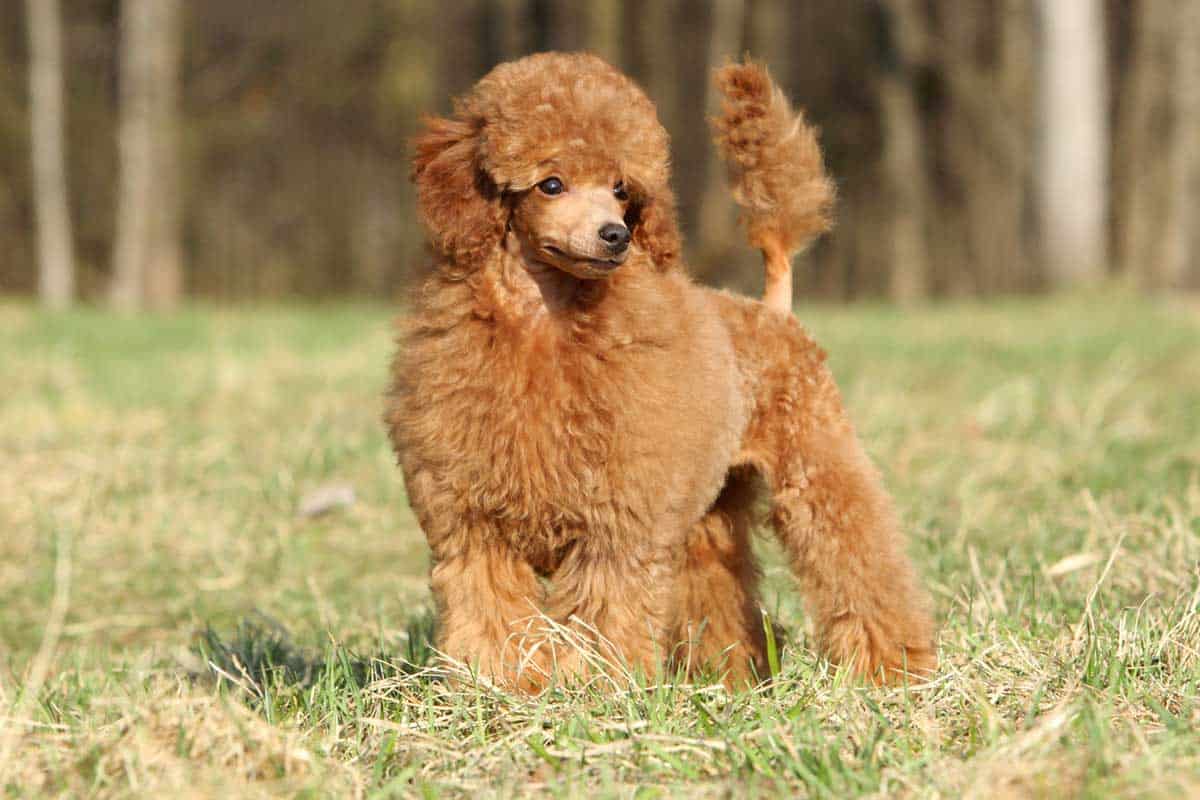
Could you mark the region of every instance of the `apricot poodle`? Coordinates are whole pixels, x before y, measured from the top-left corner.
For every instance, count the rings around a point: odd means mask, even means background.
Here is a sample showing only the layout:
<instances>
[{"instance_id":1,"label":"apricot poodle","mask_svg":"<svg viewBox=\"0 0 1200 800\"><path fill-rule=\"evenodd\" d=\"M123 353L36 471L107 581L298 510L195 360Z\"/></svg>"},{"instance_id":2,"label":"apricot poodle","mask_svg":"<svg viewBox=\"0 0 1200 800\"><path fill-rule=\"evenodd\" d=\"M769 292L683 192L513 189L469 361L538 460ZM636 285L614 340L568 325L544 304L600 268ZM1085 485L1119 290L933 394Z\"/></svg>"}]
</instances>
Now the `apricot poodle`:
<instances>
[{"instance_id":1,"label":"apricot poodle","mask_svg":"<svg viewBox=\"0 0 1200 800\"><path fill-rule=\"evenodd\" d=\"M505 685L536 692L553 676L578 679L594 668L571 642L597 646L648 676L667 663L720 672L731 685L767 675L751 531L763 506L799 580L823 653L874 681L926 676L936 667L932 623L889 499L846 414L823 353L791 315L790 258L828 225L833 192L813 133L757 64L732 64L715 73L725 104L713 127L753 244L764 253L768 275L765 302L699 287L685 272L669 174L669 140L648 97L626 76L592 55L545 53L498 66L456 103L452 118L429 118L415 144L413 176L436 264L413 294L411 313L402 321L386 416L411 503L432 549L439 650Z\"/></svg>"}]
</instances>

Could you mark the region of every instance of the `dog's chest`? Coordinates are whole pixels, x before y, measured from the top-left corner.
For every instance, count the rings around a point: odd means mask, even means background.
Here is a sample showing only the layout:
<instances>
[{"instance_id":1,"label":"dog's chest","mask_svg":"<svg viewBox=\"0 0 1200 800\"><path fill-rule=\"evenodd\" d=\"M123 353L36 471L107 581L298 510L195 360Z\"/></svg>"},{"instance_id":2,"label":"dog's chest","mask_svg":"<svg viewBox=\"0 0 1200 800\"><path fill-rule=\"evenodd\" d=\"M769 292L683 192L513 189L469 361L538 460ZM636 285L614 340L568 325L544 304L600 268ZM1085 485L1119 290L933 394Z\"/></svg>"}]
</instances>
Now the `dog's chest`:
<instances>
[{"instance_id":1,"label":"dog's chest","mask_svg":"<svg viewBox=\"0 0 1200 800\"><path fill-rule=\"evenodd\" d=\"M401 391L403 446L452 500L454 516L505 540L539 569L551 572L571 545L585 538L610 541L626 537L669 538L703 513L715 496L737 445L744 416L734 382L732 349L715 327L702 320L698 327L675 336L629 337L582 343L535 335L508 336L482 323L454 333L461 341L427 342L412 352Z\"/></svg>"},{"instance_id":2,"label":"dog's chest","mask_svg":"<svg viewBox=\"0 0 1200 800\"><path fill-rule=\"evenodd\" d=\"M474 396L482 402L464 404L461 412L472 433L472 441L464 444L462 482L456 489L469 499L473 510L491 520L497 531L529 556L544 561L581 536L628 529L631 522L656 516L653 487L664 479L648 449L648 424L664 391L645 368L645 358L635 352L577 353L539 346L535 343L505 356L493 350L498 362L478 374L476 386L464 397Z\"/></svg>"}]
</instances>

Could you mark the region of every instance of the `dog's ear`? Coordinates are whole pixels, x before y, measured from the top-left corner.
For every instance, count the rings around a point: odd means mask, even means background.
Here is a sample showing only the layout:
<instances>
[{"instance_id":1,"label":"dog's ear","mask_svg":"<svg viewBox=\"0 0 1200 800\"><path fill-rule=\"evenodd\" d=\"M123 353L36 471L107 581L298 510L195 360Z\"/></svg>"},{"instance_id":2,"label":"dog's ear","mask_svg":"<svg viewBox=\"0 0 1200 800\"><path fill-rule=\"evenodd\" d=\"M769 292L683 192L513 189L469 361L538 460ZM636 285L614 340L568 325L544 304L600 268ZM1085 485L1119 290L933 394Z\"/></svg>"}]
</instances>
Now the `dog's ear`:
<instances>
[{"instance_id":1,"label":"dog's ear","mask_svg":"<svg viewBox=\"0 0 1200 800\"><path fill-rule=\"evenodd\" d=\"M414 139L412 179L416 186L419 212L434 248L460 266L480 263L487 253L501 242L504 233L505 215L499 191L480 164L480 138L482 122L426 116L423 121L425 130Z\"/></svg>"},{"instance_id":2,"label":"dog's ear","mask_svg":"<svg viewBox=\"0 0 1200 800\"><path fill-rule=\"evenodd\" d=\"M677 219L674 196L665 186L657 191L647 191L635 187L625 219L626 224L632 231L634 244L648 254L659 269L665 271L678 263L682 245Z\"/></svg>"}]
</instances>

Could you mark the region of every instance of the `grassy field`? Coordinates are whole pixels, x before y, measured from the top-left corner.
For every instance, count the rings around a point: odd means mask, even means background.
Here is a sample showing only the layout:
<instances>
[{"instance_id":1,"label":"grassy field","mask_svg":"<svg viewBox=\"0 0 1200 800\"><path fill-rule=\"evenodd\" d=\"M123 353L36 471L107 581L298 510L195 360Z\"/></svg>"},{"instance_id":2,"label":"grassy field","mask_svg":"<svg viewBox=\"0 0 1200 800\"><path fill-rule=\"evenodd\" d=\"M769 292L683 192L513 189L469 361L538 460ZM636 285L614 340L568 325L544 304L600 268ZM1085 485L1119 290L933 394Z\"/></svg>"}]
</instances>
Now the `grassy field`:
<instances>
[{"instance_id":1,"label":"grassy field","mask_svg":"<svg viewBox=\"0 0 1200 800\"><path fill-rule=\"evenodd\" d=\"M1167 304L1097 296L904 311L878 308L804 309L800 315L826 347L867 445L885 472L912 537L911 549L936 598L944 668L935 683L917 689L865 690L812 653L801 606L773 545L764 541L767 610L792 631L774 684L743 695L662 679L634 692L602 684L530 699L439 681L431 667L427 553L379 422L391 333L382 308L192 310L171 318L117 319L92 311L50 317L18 303L0 307L0 787L12 796L511 796L917 796L1187 797L1200 791L1200 314ZM332 484L353 487L356 502L310 518L297 511L313 490Z\"/></svg>"}]
</instances>

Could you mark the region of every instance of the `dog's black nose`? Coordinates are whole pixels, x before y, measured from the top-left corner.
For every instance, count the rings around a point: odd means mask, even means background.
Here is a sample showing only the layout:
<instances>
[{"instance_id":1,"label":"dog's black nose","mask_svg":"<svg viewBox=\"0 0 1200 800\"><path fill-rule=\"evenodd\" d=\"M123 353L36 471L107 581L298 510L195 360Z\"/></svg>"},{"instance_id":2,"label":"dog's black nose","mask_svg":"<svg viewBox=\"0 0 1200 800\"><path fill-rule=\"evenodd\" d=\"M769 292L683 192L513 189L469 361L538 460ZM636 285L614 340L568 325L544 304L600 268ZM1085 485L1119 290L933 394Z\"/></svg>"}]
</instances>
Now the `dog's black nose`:
<instances>
[{"instance_id":1,"label":"dog's black nose","mask_svg":"<svg viewBox=\"0 0 1200 800\"><path fill-rule=\"evenodd\" d=\"M605 243L609 250L616 254L622 252L627 248L631 238L631 234L628 228L622 224L614 223L608 223L601 227L599 231L599 236Z\"/></svg>"}]
</instances>

